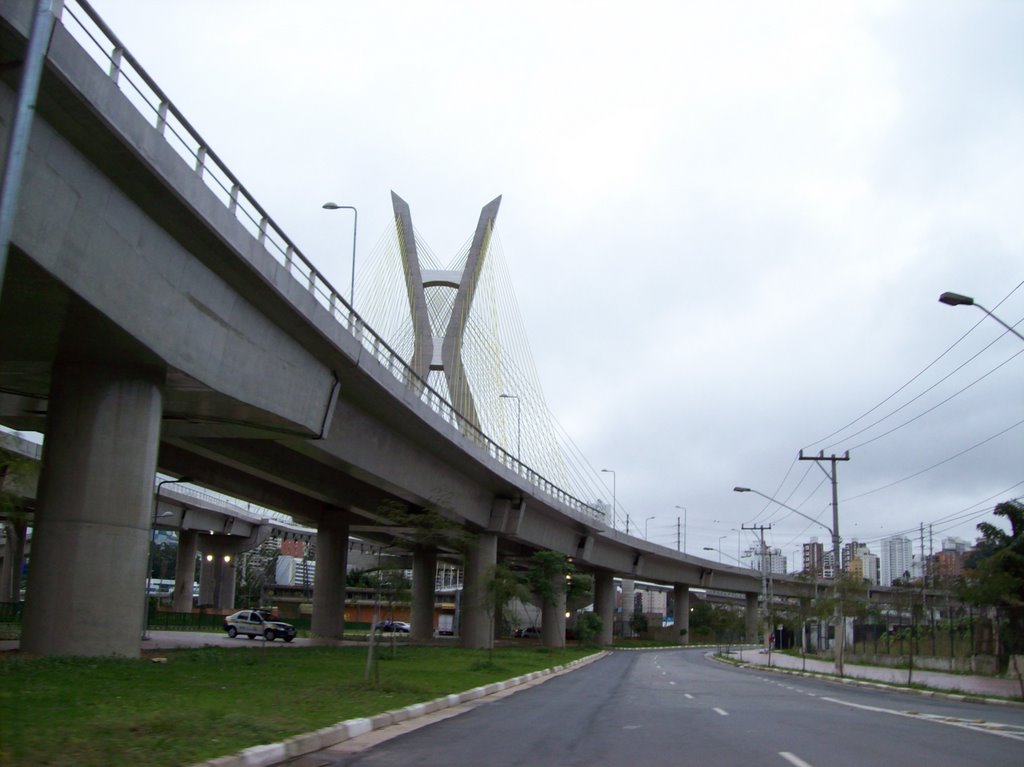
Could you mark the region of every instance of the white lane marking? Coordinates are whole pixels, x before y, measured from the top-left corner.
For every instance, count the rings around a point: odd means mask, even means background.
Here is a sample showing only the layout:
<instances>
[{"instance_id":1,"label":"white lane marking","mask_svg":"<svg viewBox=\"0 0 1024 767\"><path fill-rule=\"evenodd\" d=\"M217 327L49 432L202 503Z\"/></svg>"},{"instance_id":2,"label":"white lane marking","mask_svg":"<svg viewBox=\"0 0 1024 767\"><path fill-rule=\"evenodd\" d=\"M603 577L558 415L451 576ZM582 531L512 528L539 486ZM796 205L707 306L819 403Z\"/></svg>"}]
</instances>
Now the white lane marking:
<instances>
[{"instance_id":1,"label":"white lane marking","mask_svg":"<svg viewBox=\"0 0 1024 767\"><path fill-rule=\"evenodd\" d=\"M813 767L808 763L790 752L779 752L779 755L795 767Z\"/></svg>"},{"instance_id":2,"label":"white lane marking","mask_svg":"<svg viewBox=\"0 0 1024 767\"><path fill-rule=\"evenodd\" d=\"M724 716L728 716L728 713L722 709L714 706L713 710L720 715Z\"/></svg>"},{"instance_id":3,"label":"white lane marking","mask_svg":"<svg viewBox=\"0 0 1024 767\"><path fill-rule=\"evenodd\" d=\"M688 699L693 700L694 698L694 696L688 693L684 693L684 697L685 697Z\"/></svg>"},{"instance_id":4,"label":"white lane marking","mask_svg":"<svg viewBox=\"0 0 1024 767\"><path fill-rule=\"evenodd\" d=\"M903 711L859 704L828 697L821 697L822 700L862 710L933 722L1008 738L1024 742L1024 728L1018 725L1009 725L990 722L985 723L936 715L924 714L912 711Z\"/></svg>"},{"instance_id":5,"label":"white lane marking","mask_svg":"<svg viewBox=\"0 0 1024 767\"><path fill-rule=\"evenodd\" d=\"M676 682L674 681L669 681L670 686L672 686L676 685Z\"/></svg>"}]
</instances>

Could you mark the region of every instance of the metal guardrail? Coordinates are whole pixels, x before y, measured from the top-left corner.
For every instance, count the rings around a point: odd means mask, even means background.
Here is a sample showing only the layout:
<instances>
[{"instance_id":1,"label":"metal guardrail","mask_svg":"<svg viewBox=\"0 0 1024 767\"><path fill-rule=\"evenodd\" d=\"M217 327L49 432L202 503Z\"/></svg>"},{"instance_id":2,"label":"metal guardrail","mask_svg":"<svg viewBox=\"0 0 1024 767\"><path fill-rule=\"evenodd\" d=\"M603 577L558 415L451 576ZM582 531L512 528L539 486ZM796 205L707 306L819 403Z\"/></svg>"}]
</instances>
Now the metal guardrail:
<instances>
[{"instance_id":1,"label":"metal guardrail","mask_svg":"<svg viewBox=\"0 0 1024 767\"><path fill-rule=\"evenodd\" d=\"M414 391L420 399L446 422L486 450L490 458L516 473L544 494L576 511L600 519L605 515L597 508L580 500L516 458L455 409L453 405L414 372L410 366L364 321L304 255L217 155L137 61L86 0L66 0L60 18L63 25L100 67L105 69L118 88L205 183L235 217L284 268L396 379Z\"/></svg>"}]
</instances>

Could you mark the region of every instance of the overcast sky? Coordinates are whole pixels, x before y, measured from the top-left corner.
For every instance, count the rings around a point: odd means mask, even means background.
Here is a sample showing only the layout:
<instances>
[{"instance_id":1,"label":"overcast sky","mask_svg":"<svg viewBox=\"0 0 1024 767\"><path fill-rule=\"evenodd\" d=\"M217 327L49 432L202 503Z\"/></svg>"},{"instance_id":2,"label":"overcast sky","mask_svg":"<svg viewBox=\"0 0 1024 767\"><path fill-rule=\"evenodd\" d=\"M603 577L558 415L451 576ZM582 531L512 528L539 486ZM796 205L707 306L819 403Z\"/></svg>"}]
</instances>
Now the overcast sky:
<instances>
[{"instance_id":1,"label":"overcast sky","mask_svg":"<svg viewBox=\"0 0 1024 767\"><path fill-rule=\"evenodd\" d=\"M752 540L742 525L772 524L767 540L792 559L800 543L827 530L732 487L751 486L831 525L829 482L813 463L795 461L800 450L851 455L838 467L841 537L871 541L904 531L933 526L935 549L950 534L974 540L976 524L996 502L1024 495L1024 365L1024 344L974 307L947 307L936 300L946 290L968 294L1012 325L1024 314L1024 2L672 2L362 3L249 0L91 0L102 17L260 203L336 286L348 285L351 229L343 214L321 211L325 199L359 207L358 259L366 256L392 221L390 190L409 201L417 230L444 261L466 242L483 205L501 193L498 232L549 406L594 467L615 469L619 506L653 542L676 547L678 506L686 507L686 550L730 563Z\"/></svg>"}]
</instances>

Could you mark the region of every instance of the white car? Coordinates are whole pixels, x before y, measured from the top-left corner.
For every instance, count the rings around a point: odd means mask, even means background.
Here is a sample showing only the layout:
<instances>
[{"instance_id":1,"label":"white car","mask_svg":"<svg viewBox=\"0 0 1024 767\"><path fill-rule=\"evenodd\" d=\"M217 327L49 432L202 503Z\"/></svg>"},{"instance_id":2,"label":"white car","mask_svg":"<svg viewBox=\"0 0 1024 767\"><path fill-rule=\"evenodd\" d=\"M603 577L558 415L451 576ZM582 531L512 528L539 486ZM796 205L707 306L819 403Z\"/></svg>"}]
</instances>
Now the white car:
<instances>
[{"instance_id":1,"label":"white car","mask_svg":"<svg viewBox=\"0 0 1024 767\"><path fill-rule=\"evenodd\" d=\"M244 634L251 639L258 635L263 637L268 641L272 641L276 638L282 638L286 642L291 642L296 636L296 629L290 624L283 622L271 620L268 613L257 610L243 610L225 617L223 626L229 637L233 638L240 634Z\"/></svg>"}]
</instances>

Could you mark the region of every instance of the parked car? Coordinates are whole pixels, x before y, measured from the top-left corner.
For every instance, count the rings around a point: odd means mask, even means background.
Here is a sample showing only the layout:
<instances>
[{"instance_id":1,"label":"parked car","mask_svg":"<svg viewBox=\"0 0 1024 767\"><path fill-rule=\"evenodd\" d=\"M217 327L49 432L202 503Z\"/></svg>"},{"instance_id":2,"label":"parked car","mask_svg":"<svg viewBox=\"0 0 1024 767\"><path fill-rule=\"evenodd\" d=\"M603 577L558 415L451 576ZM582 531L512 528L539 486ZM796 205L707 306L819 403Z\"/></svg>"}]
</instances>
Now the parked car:
<instances>
[{"instance_id":1,"label":"parked car","mask_svg":"<svg viewBox=\"0 0 1024 767\"><path fill-rule=\"evenodd\" d=\"M375 630L385 632L410 633L410 624L403 621L394 621L384 620L375 625Z\"/></svg>"},{"instance_id":2,"label":"parked car","mask_svg":"<svg viewBox=\"0 0 1024 767\"><path fill-rule=\"evenodd\" d=\"M244 634L251 639L258 635L263 637L268 641L272 641L276 638L280 638L287 642L291 642L296 636L296 629L291 624L279 621L271 620L271 616L267 611L253 610L242 610L225 617L223 626L229 637L233 638L240 634Z\"/></svg>"},{"instance_id":3,"label":"parked car","mask_svg":"<svg viewBox=\"0 0 1024 767\"><path fill-rule=\"evenodd\" d=\"M520 628L516 629L514 633L514 637L525 638L529 637L532 638L538 638L541 636L541 632L539 628L531 626L532 627Z\"/></svg>"}]
</instances>

